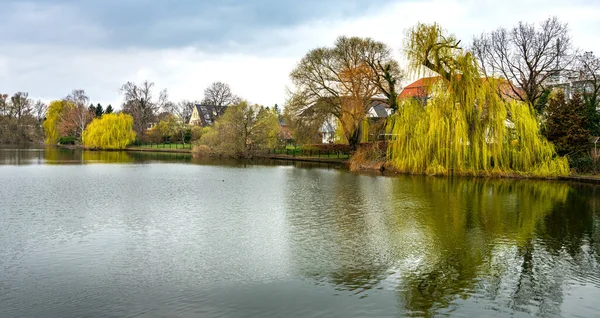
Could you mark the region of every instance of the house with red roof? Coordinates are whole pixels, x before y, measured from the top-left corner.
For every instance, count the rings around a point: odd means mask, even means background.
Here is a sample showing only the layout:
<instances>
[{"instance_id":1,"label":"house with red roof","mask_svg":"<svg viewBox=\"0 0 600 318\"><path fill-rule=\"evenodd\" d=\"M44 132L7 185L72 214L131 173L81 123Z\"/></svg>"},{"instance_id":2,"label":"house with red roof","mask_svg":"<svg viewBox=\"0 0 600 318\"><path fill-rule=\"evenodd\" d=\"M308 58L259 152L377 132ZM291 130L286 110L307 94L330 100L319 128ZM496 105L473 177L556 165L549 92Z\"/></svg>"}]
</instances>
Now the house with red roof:
<instances>
[{"instance_id":1,"label":"house with red roof","mask_svg":"<svg viewBox=\"0 0 600 318\"><path fill-rule=\"evenodd\" d=\"M406 86L399 95L399 99L405 99L414 98L419 100L425 103L431 96L433 88L437 82L443 79L439 76L433 77L425 77L418 80ZM513 92L509 82L502 79L498 79L498 88L503 97L514 99L519 99L514 92ZM482 81L487 81L487 78L482 78Z\"/></svg>"}]
</instances>

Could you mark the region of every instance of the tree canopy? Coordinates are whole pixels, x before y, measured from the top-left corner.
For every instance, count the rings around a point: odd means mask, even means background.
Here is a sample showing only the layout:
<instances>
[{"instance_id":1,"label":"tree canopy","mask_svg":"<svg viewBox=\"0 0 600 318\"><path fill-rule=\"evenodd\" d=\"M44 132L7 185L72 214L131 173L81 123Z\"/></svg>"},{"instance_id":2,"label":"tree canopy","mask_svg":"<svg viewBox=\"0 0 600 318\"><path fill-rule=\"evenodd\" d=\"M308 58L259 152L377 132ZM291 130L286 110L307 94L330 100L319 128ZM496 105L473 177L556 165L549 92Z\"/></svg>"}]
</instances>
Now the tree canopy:
<instances>
[{"instance_id":1,"label":"tree canopy","mask_svg":"<svg viewBox=\"0 0 600 318\"><path fill-rule=\"evenodd\" d=\"M551 17L541 22L538 26L529 23L521 22L510 30L499 28L488 33L484 33L474 39L473 44L473 51L479 60L482 70L489 76L502 76L508 80L515 96L533 106L540 105L535 102L544 94L545 83L548 78L566 69L573 61L573 50L567 24L559 21L557 17Z\"/></svg>"},{"instance_id":2,"label":"tree canopy","mask_svg":"<svg viewBox=\"0 0 600 318\"><path fill-rule=\"evenodd\" d=\"M279 136L279 122L276 113L261 106L255 105L251 105L244 101L228 107L224 114L215 123L213 127L205 128L199 143L209 146L214 151L218 153L235 156L251 156L258 151L273 147L276 145Z\"/></svg>"},{"instance_id":3,"label":"tree canopy","mask_svg":"<svg viewBox=\"0 0 600 318\"><path fill-rule=\"evenodd\" d=\"M437 73L443 80L437 82L426 105L414 100L406 100L400 105L398 114L392 117L389 130L393 137L389 144L388 157L392 166L403 172L414 173L471 175L510 174L544 176L567 175L569 170L566 158L557 157L554 146L541 135L533 108L529 104L503 98L497 93L498 80L493 78L483 79L476 61L470 52L460 48L460 43L454 36L446 34L438 24L419 24L408 31L406 51L411 70L417 73L428 71Z\"/></svg>"},{"instance_id":4,"label":"tree canopy","mask_svg":"<svg viewBox=\"0 0 600 318\"><path fill-rule=\"evenodd\" d=\"M360 126L370 108L373 97L379 94L385 95L391 105L395 105L396 97L396 84L401 75L397 62L392 59L390 49L384 44L368 38L348 37L343 36L338 38L333 47L325 47L313 49L307 53L292 72L290 76L296 88L286 107L290 109L288 113L292 116L307 118L323 121L329 116L335 116L340 122L346 138L354 148L360 140Z\"/></svg>"},{"instance_id":5,"label":"tree canopy","mask_svg":"<svg viewBox=\"0 0 600 318\"><path fill-rule=\"evenodd\" d=\"M128 145L135 141L136 134L133 130L133 116L123 113L117 114L106 114L99 118L94 119L87 127L83 135L83 145L88 148L107 149L123 149Z\"/></svg>"}]
</instances>

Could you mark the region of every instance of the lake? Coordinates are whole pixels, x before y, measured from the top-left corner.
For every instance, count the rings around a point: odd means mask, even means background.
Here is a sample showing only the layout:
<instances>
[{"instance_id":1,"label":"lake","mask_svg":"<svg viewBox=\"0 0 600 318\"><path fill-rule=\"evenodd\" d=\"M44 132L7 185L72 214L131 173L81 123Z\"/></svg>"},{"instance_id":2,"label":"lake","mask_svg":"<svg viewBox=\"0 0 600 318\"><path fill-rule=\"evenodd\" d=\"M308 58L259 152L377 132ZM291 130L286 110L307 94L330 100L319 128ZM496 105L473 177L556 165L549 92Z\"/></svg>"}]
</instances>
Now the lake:
<instances>
[{"instance_id":1,"label":"lake","mask_svg":"<svg viewBox=\"0 0 600 318\"><path fill-rule=\"evenodd\" d=\"M471 317L524 317L532 315L551 317L600 317L600 186L549 181L385 176L350 173L340 166L268 161L203 160L187 154L96 152L56 149L20 149L5 147L0 152L0 317L386 317L443 315Z\"/></svg>"}]
</instances>

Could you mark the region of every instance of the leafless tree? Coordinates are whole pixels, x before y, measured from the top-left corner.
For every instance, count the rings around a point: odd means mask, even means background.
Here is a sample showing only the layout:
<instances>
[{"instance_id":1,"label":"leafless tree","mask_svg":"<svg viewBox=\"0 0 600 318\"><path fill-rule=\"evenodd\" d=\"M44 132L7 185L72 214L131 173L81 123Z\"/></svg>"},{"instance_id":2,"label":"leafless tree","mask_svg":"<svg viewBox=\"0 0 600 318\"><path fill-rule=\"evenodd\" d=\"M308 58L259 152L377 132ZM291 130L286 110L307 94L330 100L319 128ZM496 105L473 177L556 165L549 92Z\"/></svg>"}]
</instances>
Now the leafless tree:
<instances>
[{"instance_id":1,"label":"leafless tree","mask_svg":"<svg viewBox=\"0 0 600 318\"><path fill-rule=\"evenodd\" d=\"M46 114L47 108L47 104L46 104L40 100L38 100L34 103L33 108L34 115L38 121L39 122L41 123L44 119Z\"/></svg>"},{"instance_id":2,"label":"leafless tree","mask_svg":"<svg viewBox=\"0 0 600 318\"><path fill-rule=\"evenodd\" d=\"M81 137L87 125L93 119L94 115L87 106L90 99L88 97L83 89L75 89L64 99L73 105L72 113L68 115L68 120L72 120L77 128L77 135Z\"/></svg>"},{"instance_id":3,"label":"leafless tree","mask_svg":"<svg viewBox=\"0 0 600 318\"><path fill-rule=\"evenodd\" d=\"M8 116L9 112L9 106L8 108L9 103L7 102L8 94L0 94L0 116Z\"/></svg>"},{"instance_id":4,"label":"leafless tree","mask_svg":"<svg viewBox=\"0 0 600 318\"><path fill-rule=\"evenodd\" d=\"M600 106L600 58L595 56L592 52L585 52L577 57L577 69L580 74L580 78L584 83L581 87L583 91L581 92L585 99L596 107Z\"/></svg>"},{"instance_id":5,"label":"leafless tree","mask_svg":"<svg viewBox=\"0 0 600 318\"><path fill-rule=\"evenodd\" d=\"M594 136L600 135L600 58L594 55L593 52L586 52L577 56L577 65L576 69L579 73L579 79L575 88L581 95L586 105L587 112L588 128Z\"/></svg>"},{"instance_id":6,"label":"leafless tree","mask_svg":"<svg viewBox=\"0 0 600 318\"><path fill-rule=\"evenodd\" d=\"M120 92L124 97L123 112L131 115L134 120L134 129L139 136L144 136L149 124L154 121L159 110L167 105L168 101L168 95L166 89L160 92L157 100L153 100L153 89L155 84L146 80L139 85L132 82L128 82L121 87Z\"/></svg>"},{"instance_id":7,"label":"leafless tree","mask_svg":"<svg viewBox=\"0 0 600 318\"><path fill-rule=\"evenodd\" d=\"M32 101L28 97L28 93L24 92L16 92L10 99L9 112L9 116L16 119L19 125L22 118L27 115L30 115L32 111Z\"/></svg>"},{"instance_id":8,"label":"leafless tree","mask_svg":"<svg viewBox=\"0 0 600 318\"><path fill-rule=\"evenodd\" d=\"M26 92L18 92L9 98L8 94L0 94L0 140L5 143L23 143L32 142L40 139L41 130L35 128L37 123L32 113L33 109L33 103Z\"/></svg>"},{"instance_id":9,"label":"leafless tree","mask_svg":"<svg viewBox=\"0 0 600 318\"><path fill-rule=\"evenodd\" d=\"M474 38L472 50L479 62L482 69L486 76L501 76L507 79L510 83L513 95L535 107L537 101L543 94L546 80L551 76L559 73L571 65L574 57L574 53L569 32L568 25L559 21L557 17L552 17L542 22L537 28L534 24L521 22L510 30L499 28L491 32L482 34Z\"/></svg>"},{"instance_id":10,"label":"leafless tree","mask_svg":"<svg viewBox=\"0 0 600 318\"><path fill-rule=\"evenodd\" d=\"M212 106L212 110L207 107L208 115L212 123L215 119L223 114L229 105L239 103L241 99L233 94L228 84L221 82L213 82L209 87L205 89L204 94L204 99L202 104L208 106Z\"/></svg>"},{"instance_id":11,"label":"leafless tree","mask_svg":"<svg viewBox=\"0 0 600 318\"><path fill-rule=\"evenodd\" d=\"M182 119L185 124L189 123L194 107L198 102L195 102L187 100L183 100L175 104L173 104L173 109L172 113L176 115Z\"/></svg>"}]
</instances>

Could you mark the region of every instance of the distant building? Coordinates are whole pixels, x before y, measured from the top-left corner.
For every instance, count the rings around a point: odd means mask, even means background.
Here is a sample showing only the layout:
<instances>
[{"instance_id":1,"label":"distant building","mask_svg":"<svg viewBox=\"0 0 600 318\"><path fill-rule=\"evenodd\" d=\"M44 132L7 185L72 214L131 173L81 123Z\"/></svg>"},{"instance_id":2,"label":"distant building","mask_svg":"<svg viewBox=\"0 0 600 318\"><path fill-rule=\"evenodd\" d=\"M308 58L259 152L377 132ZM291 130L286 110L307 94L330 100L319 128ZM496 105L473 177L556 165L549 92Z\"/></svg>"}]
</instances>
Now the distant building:
<instances>
[{"instance_id":1,"label":"distant building","mask_svg":"<svg viewBox=\"0 0 600 318\"><path fill-rule=\"evenodd\" d=\"M544 82L545 86L551 89L562 89L565 93L566 98L571 98L575 92L591 92L593 88L593 81L585 76L584 73L576 70L564 70L562 71L551 71L549 75Z\"/></svg>"},{"instance_id":2,"label":"distant building","mask_svg":"<svg viewBox=\"0 0 600 318\"><path fill-rule=\"evenodd\" d=\"M289 144L293 144L294 142L292 133L289 128L285 122L283 118L279 117L279 137L280 141L287 145Z\"/></svg>"},{"instance_id":3,"label":"distant building","mask_svg":"<svg viewBox=\"0 0 600 318\"><path fill-rule=\"evenodd\" d=\"M211 105L195 104L190 119L189 124L197 126L206 126L212 124L212 120L210 114L212 113L214 106Z\"/></svg>"}]
</instances>

